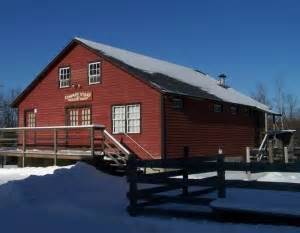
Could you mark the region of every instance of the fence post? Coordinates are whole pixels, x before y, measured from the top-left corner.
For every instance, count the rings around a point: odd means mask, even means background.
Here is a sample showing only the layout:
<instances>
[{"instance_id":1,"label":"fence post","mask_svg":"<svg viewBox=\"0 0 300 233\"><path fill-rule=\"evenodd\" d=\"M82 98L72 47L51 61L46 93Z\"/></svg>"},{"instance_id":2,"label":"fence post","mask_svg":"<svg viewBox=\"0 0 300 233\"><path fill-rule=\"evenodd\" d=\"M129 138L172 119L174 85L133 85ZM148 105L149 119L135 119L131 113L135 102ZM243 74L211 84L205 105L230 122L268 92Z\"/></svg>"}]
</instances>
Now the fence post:
<instances>
[{"instance_id":1,"label":"fence post","mask_svg":"<svg viewBox=\"0 0 300 233\"><path fill-rule=\"evenodd\" d=\"M225 185L225 172L224 159L224 155L222 154L218 154L217 161L217 179L218 197L221 198L225 198L226 194Z\"/></svg>"},{"instance_id":2,"label":"fence post","mask_svg":"<svg viewBox=\"0 0 300 233\"><path fill-rule=\"evenodd\" d=\"M250 147L246 147L246 163L250 163L251 162L250 155Z\"/></svg>"},{"instance_id":3,"label":"fence post","mask_svg":"<svg viewBox=\"0 0 300 233\"><path fill-rule=\"evenodd\" d=\"M188 166L187 166L189 155L189 147L185 146L184 149L184 153L183 170L183 182L182 195L187 196L188 194Z\"/></svg>"},{"instance_id":4,"label":"fence post","mask_svg":"<svg viewBox=\"0 0 300 233\"><path fill-rule=\"evenodd\" d=\"M285 163L288 163L289 158L288 155L288 147L284 147L284 159Z\"/></svg>"},{"instance_id":5,"label":"fence post","mask_svg":"<svg viewBox=\"0 0 300 233\"><path fill-rule=\"evenodd\" d=\"M57 129L55 129L54 128L53 135L54 139L53 137L54 146L53 151L54 149L54 166L58 165L57 164Z\"/></svg>"},{"instance_id":6,"label":"fence post","mask_svg":"<svg viewBox=\"0 0 300 233\"><path fill-rule=\"evenodd\" d=\"M136 160L135 156L131 154L129 156L127 168L127 180L129 183L129 190L128 194L129 202L128 211L131 216L136 216L137 214L137 167Z\"/></svg>"},{"instance_id":7,"label":"fence post","mask_svg":"<svg viewBox=\"0 0 300 233\"><path fill-rule=\"evenodd\" d=\"M269 141L268 145L269 163L273 163L274 162L273 155L274 157L273 150L273 142L271 141Z\"/></svg>"},{"instance_id":8,"label":"fence post","mask_svg":"<svg viewBox=\"0 0 300 233\"><path fill-rule=\"evenodd\" d=\"M27 131L23 130L23 134L22 147L23 152L22 157L22 166L24 169L25 165L25 160L26 146L26 132Z\"/></svg>"},{"instance_id":9,"label":"fence post","mask_svg":"<svg viewBox=\"0 0 300 233\"><path fill-rule=\"evenodd\" d=\"M248 180L252 179L251 178L251 171L250 166L251 160L250 155L251 157L251 152L250 147L246 147L246 172L245 170Z\"/></svg>"},{"instance_id":10,"label":"fence post","mask_svg":"<svg viewBox=\"0 0 300 233\"><path fill-rule=\"evenodd\" d=\"M95 155L94 141L95 133L93 125L90 129L90 140L91 154L93 158Z\"/></svg>"}]
</instances>

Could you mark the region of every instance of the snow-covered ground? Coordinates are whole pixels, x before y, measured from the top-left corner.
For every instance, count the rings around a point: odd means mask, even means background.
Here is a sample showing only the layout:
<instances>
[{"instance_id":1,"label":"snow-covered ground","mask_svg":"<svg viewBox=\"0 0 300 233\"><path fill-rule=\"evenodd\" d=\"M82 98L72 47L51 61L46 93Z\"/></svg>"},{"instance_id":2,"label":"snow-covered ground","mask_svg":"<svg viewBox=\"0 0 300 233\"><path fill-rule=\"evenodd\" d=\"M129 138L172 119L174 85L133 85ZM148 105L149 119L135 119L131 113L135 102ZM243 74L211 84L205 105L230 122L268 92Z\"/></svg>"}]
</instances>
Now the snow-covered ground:
<instances>
[{"instance_id":1,"label":"snow-covered ground","mask_svg":"<svg viewBox=\"0 0 300 233\"><path fill-rule=\"evenodd\" d=\"M253 180L269 182L279 182L296 183L300 183L300 173L292 173L274 172L270 172L254 173L252 174L240 171L226 171L226 179L229 180ZM216 172L210 172L208 173L196 174L190 175L190 178L199 179L216 175Z\"/></svg>"},{"instance_id":2,"label":"snow-covered ground","mask_svg":"<svg viewBox=\"0 0 300 233\"><path fill-rule=\"evenodd\" d=\"M299 228L288 226L254 225L240 224L223 224L210 221L198 220L191 221L184 219L149 217L137 217L133 218L128 215L125 209L128 203L126 197L127 185L125 178L111 176L101 173L94 168L83 163L79 163L74 166L70 166L61 168L53 167L46 168L0 169L0 178L2 185L0 185L0 208L1 232L52 232L102 232L120 232L124 233L135 232L144 233L187 232L191 233L195 232L246 233L260 232L264 233L273 232L283 232L287 233L294 232L299 232Z\"/></svg>"}]
</instances>

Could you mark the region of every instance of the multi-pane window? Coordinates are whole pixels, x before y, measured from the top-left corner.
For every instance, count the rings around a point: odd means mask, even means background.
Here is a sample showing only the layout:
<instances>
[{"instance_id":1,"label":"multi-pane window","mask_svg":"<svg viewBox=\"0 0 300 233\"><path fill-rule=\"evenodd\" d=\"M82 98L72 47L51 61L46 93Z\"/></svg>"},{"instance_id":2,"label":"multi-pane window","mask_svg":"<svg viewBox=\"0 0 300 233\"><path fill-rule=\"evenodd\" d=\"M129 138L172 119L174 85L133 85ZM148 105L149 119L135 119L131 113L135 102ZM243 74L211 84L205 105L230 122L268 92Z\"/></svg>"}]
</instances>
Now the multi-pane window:
<instances>
[{"instance_id":1,"label":"multi-pane window","mask_svg":"<svg viewBox=\"0 0 300 233\"><path fill-rule=\"evenodd\" d=\"M113 129L113 133L126 133L124 132L131 133L140 133L141 123L140 105L138 104L132 104L134 105L113 106L112 109L112 117Z\"/></svg>"},{"instance_id":2,"label":"multi-pane window","mask_svg":"<svg viewBox=\"0 0 300 233\"><path fill-rule=\"evenodd\" d=\"M96 62L94 63L90 63L89 65L89 69L88 73L89 77L89 84L95 84L100 82L101 71L100 68L100 62Z\"/></svg>"},{"instance_id":3,"label":"multi-pane window","mask_svg":"<svg viewBox=\"0 0 300 233\"><path fill-rule=\"evenodd\" d=\"M126 106L127 116L127 132L130 133L140 133L140 105L138 104L134 104L136 105L128 105Z\"/></svg>"},{"instance_id":4,"label":"multi-pane window","mask_svg":"<svg viewBox=\"0 0 300 233\"><path fill-rule=\"evenodd\" d=\"M179 98L173 98L172 101L172 107L173 109L182 110L183 108L183 99Z\"/></svg>"},{"instance_id":5,"label":"multi-pane window","mask_svg":"<svg viewBox=\"0 0 300 233\"><path fill-rule=\"evenodd\" d=\"M113 129L113 133L123 133L125 132L126 118L126 106L113 106L112 109L112 117Z\"/></svg>"},{"instance_id":6,"label":"multi-pane window","mask_svg":"<svg viewBox=\"0 0 300 233\"><path fill-rule=\"evenodd\" d=\"M70 85L71 70L70 67L63 67L65 68L60 68L59 71L59 78L60 88L62 88L69 87Z\"/></svg>"},{"instance_id":7,"label":"multi-pane window","mask_svg":"<svg viewBox=\"0 0 300 233\"><path fill-rule=\"evenodd\" d=\"M29 111L27 112L26 113L26 127L36 127L36 116L34 112L35 111Z\"/></svg>"},{"instance_id":8,"label":"multi-pane window","mask_svg":"<svg viewBox=\"0 0 300 233\"><path fill-rule=\"evenodd\" d=\"M67 113L68 125L72 126L85 125L91 125L91 109L88 107L82 107L78 108L72 108L67 110Z\"/></svg>"},{"instance_id":9,"label":"multi-pane window","mask_svg":"<svg viewBox=\"0 0 300 233\"><path fill-rule=\"evenodd\" d=\"M238 110L237 106L230 106L230 111L232 115L237 115Z\"/></svg>"},{"instance_id":10,"label":"multi-pane window","mask_svg":"<svg viewBox=\"0 0 300 233\"><path fill-rule=\"evenodd\" d=\"M91 112L90 108L83 108L81 111L82 126L83 125L90 125L91 123Z\"/></svg>"},{"instance_id":11,"label":"multi-pane window","mask_svg":"<svg viewBox=\"0 0 300 233\"><path fill-rule=\"evenodd\" d=\"M213 111L214 109L214 112L219 113L223 111L223 105L219 104L214 104L213 108L214 107Z\"/></svg>"},{"instance_id":12,"label":"multi-pane window","mask_svg":"<svg viewBox=\"0 0 300 233\"><path fill-rule=\"evenodd\" d=\"M246 116L250 116L251 114L251 110L247 107L244 108L244 113Z\"/></svg>"},{"instance_id":13,"label":"multi-pane window","mask_svg":"<svg viewBox=\"0 0 300 233\"><path fill-rule=\"evenodd\" d=\"M69 112L69 125L72 126L78 126L79 124L79 110L77 109L71 109Z\"/></svg>"}]
</instances>

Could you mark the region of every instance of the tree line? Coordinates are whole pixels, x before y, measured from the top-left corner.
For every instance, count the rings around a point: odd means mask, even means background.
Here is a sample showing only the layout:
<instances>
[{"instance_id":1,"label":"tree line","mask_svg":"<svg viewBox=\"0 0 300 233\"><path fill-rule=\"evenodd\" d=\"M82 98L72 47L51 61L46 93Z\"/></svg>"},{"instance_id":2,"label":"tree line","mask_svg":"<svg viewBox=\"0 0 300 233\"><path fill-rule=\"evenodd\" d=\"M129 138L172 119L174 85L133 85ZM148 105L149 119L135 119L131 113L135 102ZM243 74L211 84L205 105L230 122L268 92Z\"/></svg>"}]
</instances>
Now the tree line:
<instances>
[{"instance_id":1,"label":"tree line","mask_svg":"<svg viewBox=\"0 0 300 233\"><path fill-rule=\"evenodd\" d=\"M12 102L17 96L20 92L20 91L16 89L12 89L7 93L4 92L4 87L2 86L0 86L0 128L9 127L15 127L17 126L18 118L17 109L11 108L11 104Z\"/></svg>"},{"instance_id":2,"label":"tree line","mask_svg":"<svg viewBox=\"0 0 300 233\"><path fill-rule=\"evenodd\" d=\"M269 90L266 85L261 82L257 83L255 90L251 93L251 97L260 102L268 106L273 110L279 113L288 121L300 119L300 110L299 101L298 97L294 94L293 93L289 93L286 89L285 83L283 79L279 79L275 80L274 85L270 87L273 88L274 94L272 97L269 93Z\"/></svg>"}]
</instances>

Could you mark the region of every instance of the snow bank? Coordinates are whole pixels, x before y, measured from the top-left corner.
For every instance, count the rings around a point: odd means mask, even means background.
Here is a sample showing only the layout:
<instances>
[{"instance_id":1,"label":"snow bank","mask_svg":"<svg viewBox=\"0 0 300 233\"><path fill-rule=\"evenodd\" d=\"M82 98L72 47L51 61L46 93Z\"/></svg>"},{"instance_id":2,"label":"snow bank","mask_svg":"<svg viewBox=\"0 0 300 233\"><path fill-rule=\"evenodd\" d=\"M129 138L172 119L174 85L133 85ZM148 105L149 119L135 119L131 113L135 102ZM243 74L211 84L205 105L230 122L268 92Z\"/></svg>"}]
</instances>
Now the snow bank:
<instances>
[{"instance_id":1,"label":"snow bank","mask_svg":"<svg viewBox=\"0 0 300 233\"><path fill-rule=\"evenodd\" d=\"M8 181L15 180L19 180L24 179L31 175L42 176L46 175L47 174L53 174L56 169L58 169L58 167L52 166L53 167L41 168L37 167L33 168L31 167L21 168L15 167L0 169L0 185L1 185L8 182Z\"/></svg>"},{"instance_id":2,"label":"snow bank","mask_svg":"<svg viewBox=\"0 0 300 233\"><path fill-rule=\"evenodd\" d=\"M88 232L95 231L103 233L121 232L124 233L137 232L150 233L171 232L175 233L180 232L209 232L236 233L241 232L246 233L261 232L265 233L272 232L300 232L297 227L280 226L233 224L224 224L207 221L189 221L184 219L180 219L152 217L139 217L133 218L127 215L126 208L128 202L126 198L127 184L124 178L111 176L100 172L88 165L79 163L74 166L64 167L60 169L54 168L37 169L29 168L22 170L16 169L16 173L22 171L28 177L22 180L10 181L0 186L0 208L1 230L4 232L52 232Z\"/></svg>"}]
</instances>

